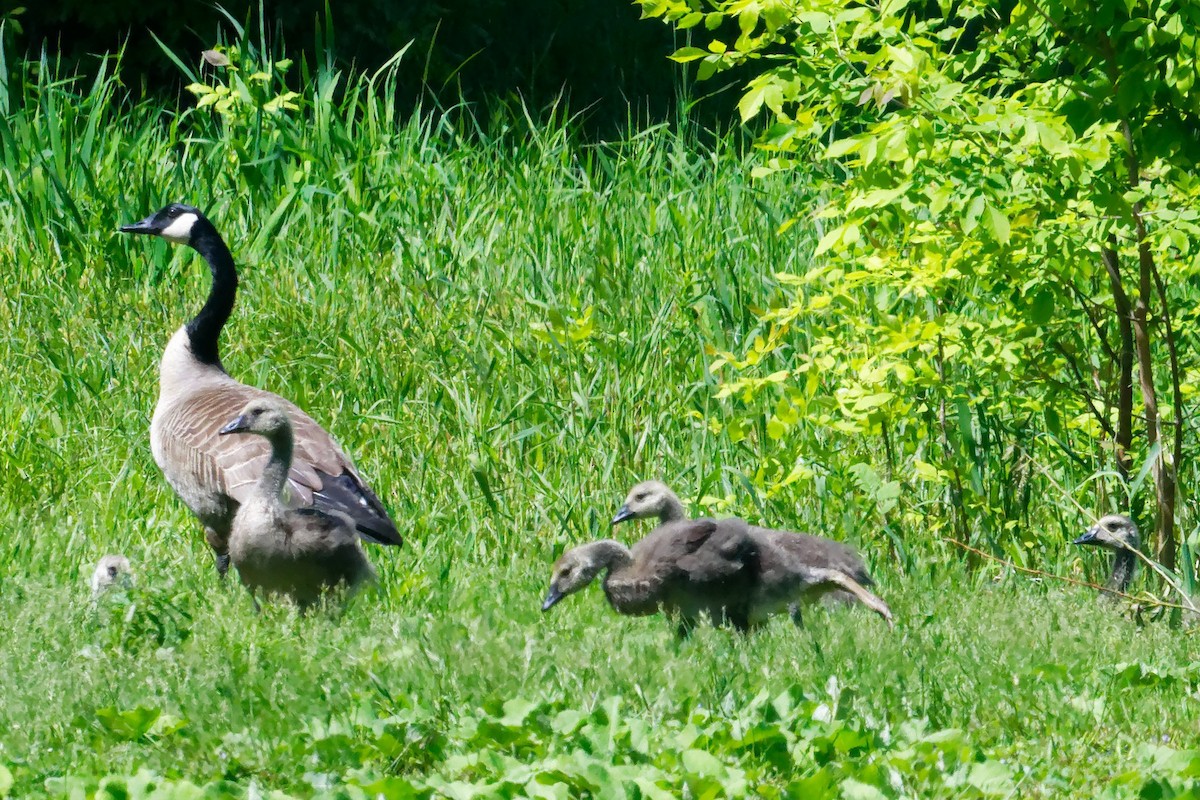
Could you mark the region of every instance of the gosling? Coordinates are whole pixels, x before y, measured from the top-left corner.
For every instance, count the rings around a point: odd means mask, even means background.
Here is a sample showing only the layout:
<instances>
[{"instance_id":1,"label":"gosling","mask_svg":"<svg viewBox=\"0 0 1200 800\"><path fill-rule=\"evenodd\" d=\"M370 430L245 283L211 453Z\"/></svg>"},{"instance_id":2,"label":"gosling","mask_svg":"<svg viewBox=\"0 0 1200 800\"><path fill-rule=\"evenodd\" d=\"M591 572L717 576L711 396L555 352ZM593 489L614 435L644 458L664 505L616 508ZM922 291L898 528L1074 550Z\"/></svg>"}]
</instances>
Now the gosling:
<instances>
[{"instance_id":1,"label":"gosling","mask_svg":"<svg viewBox=\"0 0 1200 800\"><path fill-rule=\"evenodd\" d=\"M583 589L604 572L602 585L609 604L620 614L640 616L663 612L680 618L679 635L686 636L702 616L746 633L762 624L769 616L799 602L839 589L850 593L892 625L892 616L887 604L839 570L807 565L737 518L717 520L674 520L664 523L630 549L610 538L569 549L554 565L550 586L541 608L547 611L566 597Z\"/></svg>"},{"instance_id":2,"label":"gosling","mask_svg":"<svg viewBox=\"0 0 1200 800\"><path fill-rule=\"evenodd\" d=\"M231 560L257 605L258 594L287 596L303 611L319 601L323 594L343 586L352 591L375 575L359 543L353 518L343 512L312 507L289 508L283 493L292 460L294 442L292 427L285 407L274 398L266 397L250 401L235 418L219 430L220 435L250 433L266 437L272 450L250 497L240 506L232 524L229 547Z\"/></svg>"},{"instance_id":3,"label":"gosling","mask_svg":"<svg viewBox=\"0 0 1200 800\"><path fill-rule=\"evenodd\" d=\"M124 556L119 554L110 554L102 557L98 563L90 579L90 586L93 599L98 598L115 586L128 589L132 586L132 571L129 560Z\"/></svg>"},{"instance_id":4,"label":"gosling","mask_svg":"<svg viewBox=\"0 0 1200 800\"><path fill-rule=\"evenodd\" d=\"M852 548L842 542L809 534L751 526L747 526L754 535L765 539L784 552L791 561L809 568L837 570L862 587L874 586L874 582L861 556ZM612 520L613 526L634 519L657 518L661 524L685 519L684 506L674 491L661 481L650 480L635 485ZM795 624L802 625L802 607L818 600L847 604L862 601L854 591L838 590L806 593L790 606L789 612Z\"/></svg>"}]
</instances>

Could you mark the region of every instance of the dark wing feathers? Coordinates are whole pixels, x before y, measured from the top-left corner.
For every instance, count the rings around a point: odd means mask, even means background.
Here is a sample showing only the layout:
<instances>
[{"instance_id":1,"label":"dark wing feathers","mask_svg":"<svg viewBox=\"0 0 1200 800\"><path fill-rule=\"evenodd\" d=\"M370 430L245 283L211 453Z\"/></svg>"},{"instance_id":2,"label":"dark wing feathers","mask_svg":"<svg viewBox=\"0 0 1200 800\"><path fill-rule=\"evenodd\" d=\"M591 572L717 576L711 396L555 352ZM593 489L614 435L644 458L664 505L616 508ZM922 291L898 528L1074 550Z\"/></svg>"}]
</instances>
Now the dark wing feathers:
<instances>
[{"instance_id":1,"label":"dark wing feathers","mask_svg":"<svg viewBox=\"0 0 1200 800\"><path fill-rule=\"evenodd\" d=\"M710 519L691 520L671 524L682 526L679 535L688 550L676 560L676 565L690 584L724 583L738 576L746 576L757 554L757 546L750 535L748 526L741 520L733 518L718 521Z\"/></svg>"},{"instance_id":2,"label":"dark wing feathers","mask_svg":"<svg viewBox=\"0 0 1200 800\"><path fill-rule=\"evenodd\" d=\"M295 442L293 461L289 474L290 506L339 511L350 516L363 537L382 544L402 544L401 536L379 500L358 475L352 463L323 428L291 402L263 390L232 382L200 390L178 403L164 421L162 433L163 446L174 456L174 462L191 474L184 476L202 486L213 486L240 504L248 498L270 456L270 446L263 437L248 435L219 435L218 430L235 417L248 402L259 397L270 397L286 406L292 423Z\"/></svg>"},{"instance_id":3,"label":"dark wing feathers","mask_svg":"<svg viewBox=\"0 0 1200 800\"><path fill-rule=\"evenodd\" d=\"M323 487L314 494L319 507L336 509L348 515L353 521L360 535L368 540L385 545L401 545L402 539L376 495L353 472L347 471L336 477L317 471Z\"/></svg>"}]
</instances>

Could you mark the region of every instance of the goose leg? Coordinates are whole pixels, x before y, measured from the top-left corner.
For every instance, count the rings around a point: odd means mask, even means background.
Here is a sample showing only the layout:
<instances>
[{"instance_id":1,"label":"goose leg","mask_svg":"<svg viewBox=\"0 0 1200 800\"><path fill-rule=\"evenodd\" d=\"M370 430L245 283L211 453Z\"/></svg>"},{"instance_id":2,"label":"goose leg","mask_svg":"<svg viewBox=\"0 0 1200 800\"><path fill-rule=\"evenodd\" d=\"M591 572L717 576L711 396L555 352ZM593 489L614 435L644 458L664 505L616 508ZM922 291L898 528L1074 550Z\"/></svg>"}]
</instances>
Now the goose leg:
<instances>
[{"instance_id":1,"label":"goose leg","mask_svg":"<svg viewBox=\"0 0 1200 800\"><path fill-rule=\"evenodd\" d=\"M794 602L788 605L788 612L791 619L795 626L802 629L805 627L803 620L801 602Z\"/></svg>"},{"instance_id":2,"label":"goose leg","mask_svg":"<svg viewBox=\"0 0 1200 800\"><path fill-rule=\"evenodd\" d=\"M809 577L816 583L832 584L851 593L864 605L885 619L890 628L894 628L893 618L889 607L883 600L866 589L851 577L837 570L825 568L811 568Z\"/></svg>"},{"instance_id":3,"label":"goose leg","mask_svg":"<svg viewBox=\"0 0 1200 800\"><path fill-rule=\"evenodd\" d=\"M220 536L214 529L205 527L205 538L210 547L214 551L215 563L219 578L223 580L227 575L230 565L230 557L228 551L228 544L224 537Z\"/></svg>"},{"instance_id":4,"label":"goose leg","mask_svg":"<svg viewBox=\"0 0 1200 800\"><path fill-rule=\"evenodd\" d=\"M696 625L696 620L685 616L680 618L676 631L678 639L682 641L688 639L692 633Z\"/></svg>"}]
</instances>

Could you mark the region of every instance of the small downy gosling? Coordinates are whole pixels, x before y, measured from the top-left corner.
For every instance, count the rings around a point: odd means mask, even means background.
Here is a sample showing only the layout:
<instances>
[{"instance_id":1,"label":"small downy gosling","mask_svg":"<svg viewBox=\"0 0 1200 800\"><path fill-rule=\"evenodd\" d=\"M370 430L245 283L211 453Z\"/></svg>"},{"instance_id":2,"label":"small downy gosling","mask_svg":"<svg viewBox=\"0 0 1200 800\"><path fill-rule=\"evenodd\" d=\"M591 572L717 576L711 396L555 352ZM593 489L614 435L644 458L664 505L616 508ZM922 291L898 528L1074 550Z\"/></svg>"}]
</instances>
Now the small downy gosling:
<instances>
[{"instance_id":1,"label":"small downy gosling","mask_svg":"<svg viewBox=\"0 0 1200 800\"><path fill-rule=\"evenodd\" d=\"M550 587L541 608L546 612L564 598L579 591L603 573L602 586L611 608L623 615L640 616L662 612L679 618L679 636L686 636L702 616L744 632L759 627L771 615L800 602L837 590L849 592L892 626L893 618L887 604L840 570L807 564L738 518L704 519L666 521L631 548L608 538L568 549L554 564Z\"/></svg>"},{"instance_id":2,"label":"small downy gosling","mask_svg":"<svg viewBox=\"0 0 1200 800\"><path fill-rule=\"evenodd\" d=\"M749 533L762 542L769 543L781 555L790 565L790 570L834 570L842 573L861 589L875 585L861 556L852 548L843 542L817 535L748 525ZM660 480L647 480L633 486L612 521L613 526L632 520L657 518L662 525L686 519L684 504L671 488ZM796 624L803 625L803 607L816 602L843 605L860 603L874 610L878 608L874 600L868 601L856 588L828 588L828 582L820 582L821 590L803 592L789 607L790 616Z\"/></svg>"},{"instance_id":3,"label":"small downy gosling","mask_svg":"<svg viewBox=\"0 0 1200 800\"><path fill-rule=\"evenodd\" d=\"M254 399L243 407L239 415L219 430L220 435L246 433L264 436L271 446L271 454L251 495L240 507L233 521L229 545L230 558L243 584L255 599L260 595L280 595L290 598L302 611L319 601L323 593L344 586L352 591L365 581L372 580L375 574L360 545L354 522L349 515L333 510L321 510L313 507L289 508L284 493L294 447L292 427L285 407L272 397Z\"/></svg>"},{"instance_id":4,"label":"small downy gosling","mask_svg":"<svg viewBox=\"0 0 1200 800\"><path fill-rule=\"evenodd\" d=\"M93 599L97 598L113 587L129 588L132 584L132 571L129 560L124 556L119 554L110 554L102 557L98 563L90 579L90 586Z\"/></svg>"}]
</instances>

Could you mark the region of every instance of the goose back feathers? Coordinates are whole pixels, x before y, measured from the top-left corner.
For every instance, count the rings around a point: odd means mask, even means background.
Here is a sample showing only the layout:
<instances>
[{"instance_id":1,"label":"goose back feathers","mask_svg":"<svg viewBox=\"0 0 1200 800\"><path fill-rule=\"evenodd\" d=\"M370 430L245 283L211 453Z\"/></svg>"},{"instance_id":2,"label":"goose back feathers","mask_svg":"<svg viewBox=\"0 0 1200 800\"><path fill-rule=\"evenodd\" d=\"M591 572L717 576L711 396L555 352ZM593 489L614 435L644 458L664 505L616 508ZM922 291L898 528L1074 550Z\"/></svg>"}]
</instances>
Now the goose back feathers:
<instances>
[{"instance_id":1,"label":"goose back feathers","mask_svg":"<svg viewBox=\"0 0 1200 800\"><path fill-rule=\"evenodd\" d=\"M272 398L258 398L245 405L236 416L218 431L218 435L251 433L270 447L271 455L234 517L229 545L230 555L241 580L253 593L289 595L302 609L316 602L324 592L343 584L353 587L374 575L358 540L353 519L342 512L311 507L289 508L282 499L293 453L294 439L287 407Z\"/></svg>"},{"instance_id":2,"label":"goose back feathers","mask_svg":"<svg viewBox=\"0 0 1200 800\"><path fill-rule=\"evenodd\" d=\"M228 538L234 517L270 457L270 447L262 437L220 437L220 427L251 400L273 401L286 411L295 435L294 457L287 478L290 505L348 515L361 537L382 544L399 545L403 541L385 508L329 434L299 408L275 394L240 383L226 373L219 356L219 336L233 309L238 282L232 255L213 225L194 207L174 203L142 221L121 227L122 232L159 236L176 243L189 245L203 256L212 274L211 290L201 310L171 337L160 363L160 391L151 426L151 449L169 484L205 526L207 539L218 556L218 569L226 570Z\"/></svg>"}]
</instances>

